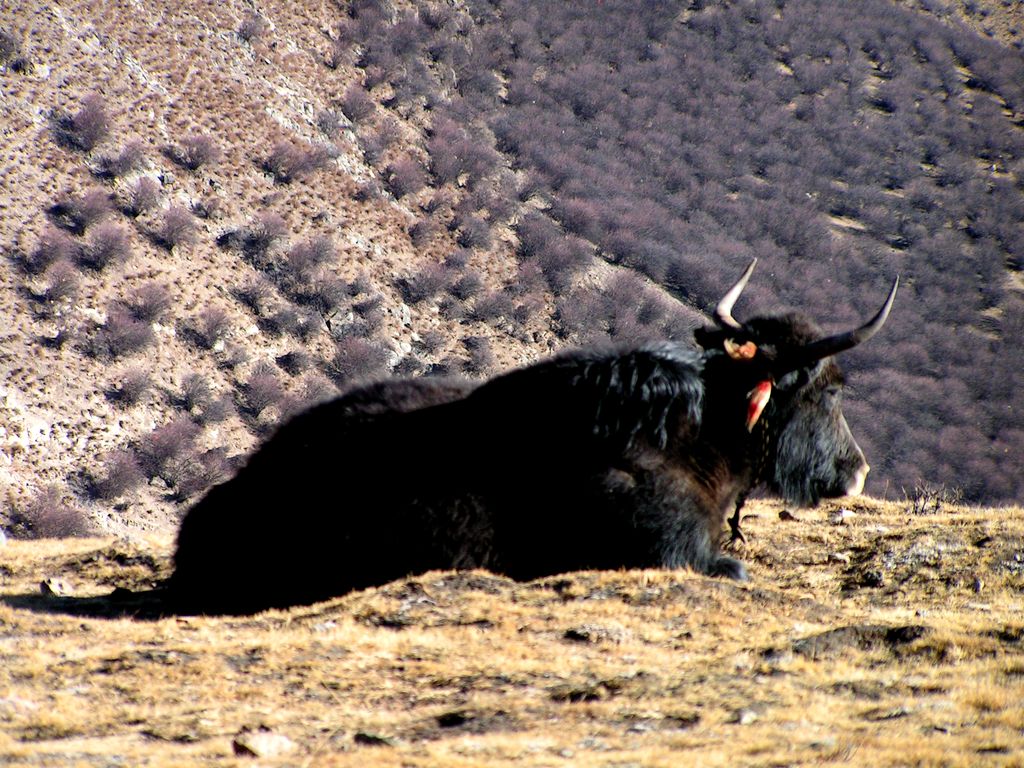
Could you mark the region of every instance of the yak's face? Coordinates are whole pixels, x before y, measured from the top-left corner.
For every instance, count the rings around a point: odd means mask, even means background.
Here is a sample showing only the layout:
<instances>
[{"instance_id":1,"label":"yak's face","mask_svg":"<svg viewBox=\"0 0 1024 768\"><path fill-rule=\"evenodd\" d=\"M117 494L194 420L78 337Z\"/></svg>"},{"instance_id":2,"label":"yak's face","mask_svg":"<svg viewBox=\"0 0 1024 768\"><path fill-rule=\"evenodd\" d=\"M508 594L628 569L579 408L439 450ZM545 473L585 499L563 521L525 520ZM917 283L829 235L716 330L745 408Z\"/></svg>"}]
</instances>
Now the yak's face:
<instances>
[{"instance_id":1,"label":"yak's face","mask_svg":"<svg viewBox=\"0 0 1024 768\"><path fill-rule=\"evenodd\" d=\"M843 374L831 356L792 368L799 351L822 335L815 324L800 314L755 318L734 331L710 330L699 336L727 369L729 383L742 382L732 395L743 399L728 406L731 413L744 418L757 479L791 503L804 506L817 504L821 498L860 494L870 469L842 413Z\"/></svg>"},{"instance_id":2,"label":"yak's face","mask_svg":"<svg viewBox=\"0 0 1024 768\"><path fill-rule=\"evenodd\" d=\"M827 359L815 365L813 369L803 369L787 374L775 385L776 407L766 411L764 428L776 430L774 461L765 480L771 488L790 503L807 506L817 504L821 498L860 494L863 489L869 468L862 451L854 439L841 408L843 383L841 372L833 360Z\"/></svg>"}]
</instances>

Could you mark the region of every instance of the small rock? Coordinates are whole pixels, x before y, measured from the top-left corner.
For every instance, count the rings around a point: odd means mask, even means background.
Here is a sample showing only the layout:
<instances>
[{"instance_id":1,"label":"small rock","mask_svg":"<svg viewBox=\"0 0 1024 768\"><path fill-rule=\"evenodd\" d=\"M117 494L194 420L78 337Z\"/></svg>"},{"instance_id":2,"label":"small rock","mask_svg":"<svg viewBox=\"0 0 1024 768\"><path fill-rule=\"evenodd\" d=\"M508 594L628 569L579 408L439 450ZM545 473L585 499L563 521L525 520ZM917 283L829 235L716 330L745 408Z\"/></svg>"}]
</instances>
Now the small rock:
<instances>
[{"instance_id":1,"label":"small rock","mask_svg":"<svg viewBox=\"0 0 1024 768\"><path fill-rule=\"evenodd\" d=\"M232 744L234 753L240 756L271 758L289 754L295 751L297 745L288 737L264 728L254 731L244 730L236 736Z\"/></svg>"},{"instance_id":2,"label":"small rock","mask_svg":"<svg viewBox=\"0 0 1024 768\"><path fill-rule=\"evenodd\" d=\"M785 521L797 521L797 518L789 511L785 509L779 512L779 519Z\"/></svg>"},{"instance_id":3,"label":"small rock","mask_svg":"<svg viewBox=\"0 0 1024 768\"><path fill-rule=\"evenodd\" d=\"M843 525L848 520L854 516L854 513L850 510L846 508L840 508L840 509L830 514L830 522L835 525Z\"/></svg>"},{"instance_id":4,"label":"small rock","mask_svg":"<svg viewBox=\"0 0 1024 768\"><path fill-rule=\"evenodd\" d=\"M32 701L13 696L11 697L0 697L0 717L8 718L18 714L19 716L33 713L39 709L39 705Z\"/></svg>"},{"instance_id":5,"label":"small rock","mask_svg":"<svg viewBox=\"0 0 1024 768\"><path fill-rule=\"evenodd\" d=\"M831 562L841 563L844 564L848 564L851 562L851 558L849 554L842 552L835 552L829 554L828 559Z\"/></svg>"},{"instance_id":6,"label":"small rock","mask_svg":"<svg viewBox=\"0 0 1024 768\"><path fill-rule=\"evenodd\" d=\"M983 590L985 585L984 581L980 578L975 577L973 584L973 590L977 593L981 593Z\"/></svg>"},{"instance_id":7,"label":"small rock","mask_svg":"<svg viewBox=\"0 0 1024 768\"><path fill-rule=\"evenodd\" d=\"M7 543L7 536L5 532L4 532L2 528L0 528L0 546L2 546Z\"/></svg>"},{"instance_id":8,"label":"small rock","mask_svg":"<svg viewBox=\"0 0 1024 768\"><path fill-rule=\"evenodd\" d=\"M748 725L756 722L759 718L758 713L752 709L748 708L742 708L735 713L732 722L741 725Z\"/></svg>"},{"instance_id":9,"label":"small rock","mask_svg":"<svg viewBox=\"0 0 1024 768\"><path fill-rule=\"evenodd\" d=\"M66 582L56 577L52 577L44 580L40 584L40 590L43 595L50 596L66 596L70 595L72 590L70 585Z\"/></svg>"}]
</instances>

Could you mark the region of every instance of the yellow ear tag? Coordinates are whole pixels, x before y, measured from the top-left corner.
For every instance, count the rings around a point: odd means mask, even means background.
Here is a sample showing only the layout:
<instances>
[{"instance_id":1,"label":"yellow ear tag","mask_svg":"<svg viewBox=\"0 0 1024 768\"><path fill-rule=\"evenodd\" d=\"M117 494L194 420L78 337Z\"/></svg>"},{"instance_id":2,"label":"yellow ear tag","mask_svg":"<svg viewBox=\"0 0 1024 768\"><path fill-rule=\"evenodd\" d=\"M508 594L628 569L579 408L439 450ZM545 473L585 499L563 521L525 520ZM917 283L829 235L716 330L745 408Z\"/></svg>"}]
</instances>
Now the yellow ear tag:
<instances>
[{"instance_id":1,"label":"yellow ear tag","mask_svg":"<svg viewBox=\"0 0 1024 768\"><path fill-rule=\"evenodd\" d=\"M724 343L724 348L731 359L739 361L752 359L757 354L757 346L751 341L740 344L731 339L726 339Z\"/></svg>"}]
</instances>

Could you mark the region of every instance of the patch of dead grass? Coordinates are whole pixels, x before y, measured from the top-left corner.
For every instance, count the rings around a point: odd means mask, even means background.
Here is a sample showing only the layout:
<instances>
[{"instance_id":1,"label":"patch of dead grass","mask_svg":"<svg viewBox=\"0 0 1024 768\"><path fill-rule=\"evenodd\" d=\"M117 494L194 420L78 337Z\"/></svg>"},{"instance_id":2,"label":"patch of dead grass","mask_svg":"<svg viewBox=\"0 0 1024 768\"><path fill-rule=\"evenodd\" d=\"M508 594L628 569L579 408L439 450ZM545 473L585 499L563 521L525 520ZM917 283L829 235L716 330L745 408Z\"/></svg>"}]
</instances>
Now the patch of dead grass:
<instances>
[{"instance_id":1,"label":"patch of dead grass","mask_svg":"<svg viewBox=\"0 0 1024 768\"><path fill-rule=\"evenodd\" d=\"M150 549L96 540L11 542L4 548L4 596L0 608L0 760L16 765L99 764L114 754L139 765L232 765L231 741L243 729L270 728L298 745L288 758L261 760L265 765L386 766L591 766L806 765L833 762L879 765L1013 765L1024 730L1019 700L1024 683L1024 650L1020 641L1022 592L995 579L1002 555L972 559L980 530L997 533L981 550L1015 541L1024 531L1018 512L951 508L946 515L909 517L901 505L866 502L836 526L832 508L796 511L797 523L779 520L777 503L754 504L745 526L751 544L738 554L751 562L752 582L741 586L686 573L655 571L585 572L520 584L485 572L433 572L307 607L234 618L172 617L149 621L69 615L66 602L26 601L43 579L59 574L86 600L111 589L120 568L128 588L141 589L166 570L170 542L153 542ZM865 550L884 534L895 573L927 537L944 543L951 570L968 563L990 585L979 595L970 585L939 579L905 581L897 595L879 587L850 587L850 571L859 561L829 558L832 552ZM816 655L803 652L808 638L817 638Z\"/></svg>"}]
</instances>

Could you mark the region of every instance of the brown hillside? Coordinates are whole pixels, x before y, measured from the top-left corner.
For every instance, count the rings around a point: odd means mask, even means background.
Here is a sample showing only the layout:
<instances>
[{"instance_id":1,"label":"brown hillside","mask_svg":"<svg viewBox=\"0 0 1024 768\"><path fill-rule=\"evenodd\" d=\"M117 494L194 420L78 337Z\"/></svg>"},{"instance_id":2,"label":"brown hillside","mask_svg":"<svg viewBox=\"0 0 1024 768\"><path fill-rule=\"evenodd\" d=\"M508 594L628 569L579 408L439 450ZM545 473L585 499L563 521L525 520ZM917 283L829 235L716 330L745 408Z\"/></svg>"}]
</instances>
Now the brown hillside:
<instances>
[{"instance_id":1,"label":"brown hillside","mask_svg":"<svg viewBox=\"0 0 1024 768\"><path fill-rule=\"evenodd\" d=\"M557 205L522 160L493 153L494 133L458 99L459 75L440 58L397 56L423 44L423 31L402 27L413 4L397 2L387 18L374 23L374 3L184 3L43 3L30 0L0 8L0 308L6 319L0 360L0 527L19 535L172 531L182 510L211 484L220 481L283 417L364 377L439 371L485 376L534 359L561 344L644 333L680 337L702 317L693 298L678 302L633 270L590 257L597 246L582 237L553 239L551 221L533 231L544 258L517 259L524 222ZM962 484L1012 495L1016 482L992 483L1019 439L1011 399L1018 391L1011 374L952 382L942 398L920 380L937 345L907 352L902 344L895 382L875 363L856 374L870 397L850 399L855 432L879 406L887 419L861 436L875 466L873 490L897 498L920 478L953 487L955 466L971 466ZM964 19L1013 48L1017 6L994 3L912 4L956 26ZM430 143L447 129L441 151L468 137L488 159L483 171L444 173ZM1013 302L973 317L970 332L993 344L1014 334ZM421 22L460 36L487 13L469 4L431 14L424 5ZM738 244L718 240L694 257L723 273ZM543 260L585 264L553 295L551 275L537 273ZM389 42L388 77L365 54L371 32ZM893 325L922 317L926 311L906 289ZM781 304L767 295L777 278L766 269L763 285L750 291L759 310ZM949 400L983 406L990 425L946 407ZM844 232L859 232L865 225L838 212L826 220ZM1017 272L1006 271L1010 300L1019 291ZM826 266L816 265L804 276L812 288Z\"/></svg>"},{"instance_id":2,"label":"brown hillside","mask_svg":"<svg viewBox=\"0 0 1024 768\"><path fill-rule=\"evenodd\" d=\"M215 479L226 474L210 462L244 454L283 414L336 388L322 373L336 346L325 317L336 331L359 302L379 302L367 340L391 363L417 353L422 364L467 357L461 339L481 336L494 342L482 372L527 362L548 346L548 333L530 324L512 334L494 323L448 320L433 305L407 306L395 288L395 280L457 249L444 231L414 247L408 233L417 203L381 194L357 201L358 186L377 176L357 148L354 127L338 110L338 99L358 76L349 62L326 67L339 12L332 2L264 4L253 37L242 25L253 22L250 4L112 3L23 3L3 6L0 27L16 41L27 66L4 68L0 125L0 243L6 256L0 264L0 310L6 319L2 355L0 525L41 505L62 505L83 517L69 532L85 527L121 533L135 529L170 531L186 491L164 476L112 498L95 498L88 487L108 473L111 451L133 449L156 428L189 415L180 401L185 377L199 373L215 398L228 398L225 417L206 420L188 461ZM276 217L284 223L270 250L257 257L285 265L289 249L319 237L329 238L336 253L309 278L310 290L342 289L343 301L319 314L271 288L260 317L244 305L237 293L260 278L256 255L216 245L218 237L240 230L251 231ZM105 219L125 234L128 258L97 271L71 262L78 289L67 296L54 291L56 268L32 275L23 266L55 236L84 249L99 223L80 236L60 230L60 219L47 209L97 190L111 201ZM128 340L119 354L94 352L109 343L112 312L152 283L169 289L171 308L153 327L154 338L136 351ZM59 141L54 125L78 114L90 96L108 113L109 134L88 153ZM284 392L272 406L255 414L246 401L250 376L297 349L312 360L294 376L272 369ZM323 165L283 183L264 167L280 142L319 148L330 157ZM501 286L516 276L509 245L498 241L491 253L476 252L465 269L481 273L486 285ZM169 207L192 210L193 238L169 248L159 237ZM119 211L141 177L159 183L158 207L134 218ZM192 172L173 157L195 135L212 140L220 156ZM272 328L277 312L297 309L309 314L311 329L298 336ZM138 166L110 179L99 172L132 142L140 142ZM126 377L141 369L151 385L135 405L119 399ZM212 316L220 321L208 350L189 333ZM417 128L389 117L400 147ZM339 127L328 135L317 127L327 114ZM418 346L425 336L441 333L426 352Z\"/></svg>"}]
</instances>

